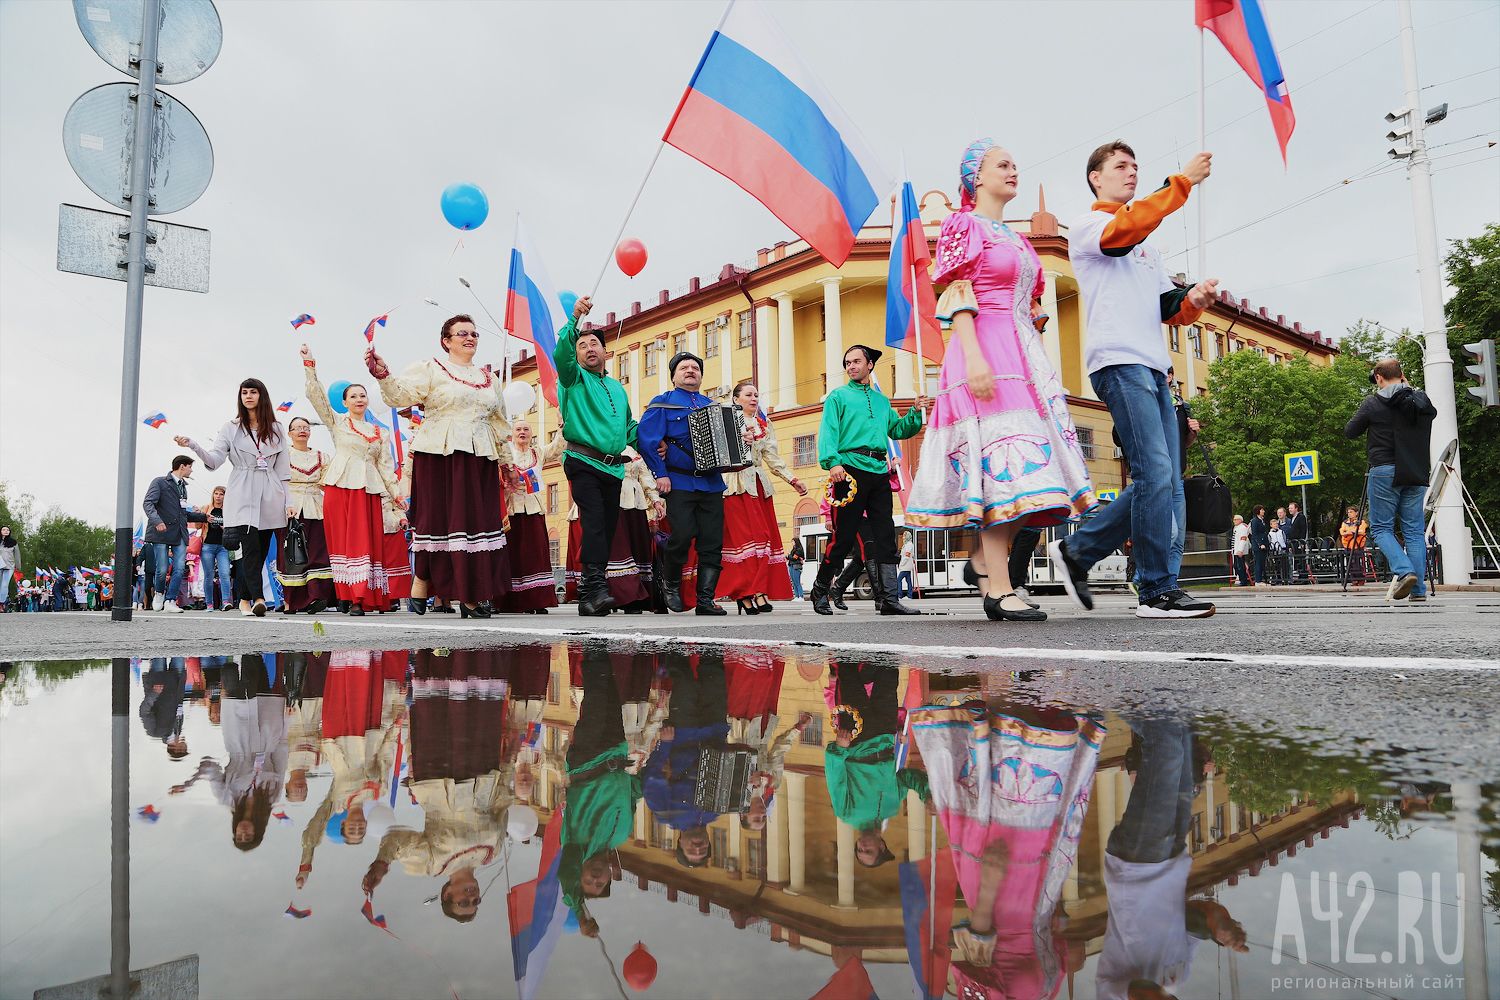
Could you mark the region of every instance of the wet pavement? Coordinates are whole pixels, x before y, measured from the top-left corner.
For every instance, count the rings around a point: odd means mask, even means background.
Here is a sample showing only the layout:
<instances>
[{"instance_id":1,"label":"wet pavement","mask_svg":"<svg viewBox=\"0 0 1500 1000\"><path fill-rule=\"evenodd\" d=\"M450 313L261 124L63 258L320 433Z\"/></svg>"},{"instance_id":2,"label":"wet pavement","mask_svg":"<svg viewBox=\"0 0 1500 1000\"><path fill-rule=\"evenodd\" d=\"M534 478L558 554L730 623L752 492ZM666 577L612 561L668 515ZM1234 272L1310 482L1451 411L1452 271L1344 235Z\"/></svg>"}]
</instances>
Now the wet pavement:
<instances>
[{"instance_id":1,"label":"wet pavement","mask_svg":"<svg viewBox=\"0 0 1500 1000\"><path fill-rule=\"evenodd\" d=\"M127 934L130 969L188 959L144 981L176 997L904 997L943 994L965 997L1491 997L1500 985L1500 721L1500 676L1476 645L1467 657L1290 663L1183 650L1108 659L1033 647L1003 655L988 647L910 649L857 634L825 646L562 636L540 640L459 630L409 647L346 648L345 631L317 639L341 647L135 658L10 660L0 702L0 997L21 997L107 973ZM181 615L163 627L199 629Z\"/></svg>"}]
</instances>

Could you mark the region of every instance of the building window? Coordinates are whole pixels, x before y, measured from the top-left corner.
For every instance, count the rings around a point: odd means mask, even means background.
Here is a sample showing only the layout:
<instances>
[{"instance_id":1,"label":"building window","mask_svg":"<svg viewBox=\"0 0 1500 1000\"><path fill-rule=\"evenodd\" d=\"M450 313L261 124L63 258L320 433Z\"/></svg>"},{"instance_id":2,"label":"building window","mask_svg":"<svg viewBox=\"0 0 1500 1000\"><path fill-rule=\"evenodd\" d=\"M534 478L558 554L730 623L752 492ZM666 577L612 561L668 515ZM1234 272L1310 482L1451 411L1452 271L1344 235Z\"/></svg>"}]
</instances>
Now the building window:
<instances>
[{"instance_id":1,"label":"building window","mask_svg":"<svg viewBox=\"0 0 1500 1000\"><path fill-rule=\"evenodd\" d=\"M820 328L819 341L826 341L827 319L827 307L825 303L820 309Z\"/></svg>"},{"instance_id":2,"label":"building window","mask_svg":"<svg viewBox=\"0 0 1500 1000\"><path fill-rule=\"evenodd\" d=\"M1204 355L1202 333L1201 329L1193 326L1190 330L1190 336L1194 357L1199 360L1204 360Z\"/></svg>"},{"instance_id":3,"label":"building window","mask_svg":"<svg viewBox=\"0 0 1500 1000\"><path fill-rule=\"evenodd\" d=\"M558 484L549 484L547 487L547 514L558 514ZM554 545L556 544L554 539Z\"/></svg>"},{"instance_id":4,"label":"building window","mask_svg":"<svg viewBox=\"0 0 1500 1000\"><path fill-rule=\"evenodd\" d=\"M1181 352L1180 339L1180 328L1172 325L1169 329L1169 343L1171 352Z\"/></svg>"},{"instance_id":5,"label":"building window","mask_svg":"<svg viewBox=\"0 0 1500 1000\"><path fill-rule=\"evenodd\" d=\"M728 862L728 834L727 830L714 827L711 831L711 838L713 853L711 863L712 867L725 868Z\"/></svg>"},{"instance_id":6,"label":"building window","mask_svg":"<svg viewBox=\"0 0 1500 1000\"><path fill-rule=\"evenodd\" d=\"M811 720L802 728L799 738L799 742L804 745L815 746L821 745L823 741L823 716L819 714L814 714Z\"/></svg>"},{"instance_id":7,"label":"building window","mask_svg":"<svg viewBox=\"0 0 1500 1000\"><path fill-rule=\"evenodd\" d=\"M720 329L717 323L708 328L705 337L705 357L710 358L718 356L720 349Z\"/></svg>"},{"instance_id":8,"label":"building window","mask_svg":"<svg viewBox=\"0 0 1500 1000\"><path fill-rule=\"evenodd\" d=\"M928 384L934 386L940 384L941 370L941 365L935 364L927 364L925 367L925 376Z\"/></svg>"},{"instance_id":9,"label":"building window","mask_svg":"<svg viewBox=\"0 0 1500 1000\"><path fill-rule=\"evenodd\" d=\"M1078 445L1082 456L1087 460L1091 460L1096 457L1095 453L1094 430L1088 427L1076 427Z\"/></svg>"},{"instance_id":10,"label":"building window","mask_svg":"<svg viewBox=\"0 0 1500 1000\"><path fill-rule=\"evenodd\" d=\"M1202 813L1194 813L1192 817L1190 832L1190 851L1197 852L1203 850L1204 842L1202 824Z\"/></svg>"},{"instance_id":11,"label":"building window","mask_svg":"<svg viewBox=\"0 0 1500 1000\"><path fill-rule=\"evenodd\" d=\"M672 351L674 356L687 350L687 336L686 332L676 334L672 336Z\"/></svg>"},{"instance_id":12,"label":"building window","mask_svg":"<svg viewBox=\"0 0 1500 1000\"><path fill-rule=\"evenodd\" d=\"M747 348L752 346L752 315L750 309L737 313L738 348Z\"/></svg>"},{"instance_id":13,"label":"building window","mask_svg":"<svg viewBox=\"0 0 1500 1000\"><path fill-rule=\"evenodd\" d=\"M766 874L764 840L758 836L751 836L747 842L747 873L750 877L763 879Z\"/></svg>"},{"instance_id":14,"label":"building window","mask_svg":"<svg viewBox=\"0 0 1500 1000\"><path fill-rule=\"evenodd\" d=\"M661 849L670 850L674 847L674 837L673 832L667 824L653 817L651 828L651 846Z\"/></svg>"},{"instance_id":15,"label":"building window","mask_svg":"<svg viewBox=\"0 0 1500 1000\"><path fill-rule=\"evenodd\" d=\"M1266 352L1266 355L1271 364L1278 364L1280 361L1280 356L1273 351Z\"/></svg>"},{"instance_id":16,"label":"building window","mask_svg":"<svg viewBox=\"0 0 1500 1000\"><path fill-rule=\"evenodd\" d=\"M1242 348L1242 344L1238 339L1232 338L1229 341L1229 347L1230 353L1238 353Z\"/></svg>"},{"instance_id":17,"label":"building window","mask_svg":"<svg viewBox=\"0 0 1500 1000\"><path fill-rule=\"evenodd\" d=\"M547 699L548 703L554 706L560 704L560 683L559 676L555 671L549 675L547 694Z\"/></svg>"},{"instance_id":18,"label":"building window","mask_svg":"<svg viewBox=\"0 0 1500 1000\"><path fill-rule=\"evenodd\" d=\"M659 366L658 353L659 342L655 341L645 344L644 351L644 374L648 376L657 375Z\"/></svg>"},{"instance_id":19,"label":"building window","mask_svg":"<svg viewBox=\"0 0 1500 1000\"><path fill-rule=\"evenodd\" d=\"M560 540L552 537L549 541L549 558L552 566L558 566L560 553Z\"/></svg>"},{"instance_id":20,"label":"building window","mask_svg":"<svg viewBox=\"0 0 1500 1000\"><path fill-rule=\"evenodd\" d=\"M631 356L628 352L617 355L617 367L618 371L617 378L622 384L629 384L631 377Z\"/></svg>"},{"instance_id":21,"label":"building window","mask_svg":"<svg viewBox=\"0 0 1500 1000\"><path fill-rule=\"evenodd\" d=\"M1215 334L1215 360L1226 355L1226 339L1224 334Z\"/></svg>"},{"instance_id":22,"label":"building window","mask_svg":"<svg viewBox=\"0 0 1500 1000\"><path fill-rule=\"evenodd\" d=\"M817 456L816 435L795 436L793 443L793 466L809 466L817 463Z\"/></svg>"}]
</instances>

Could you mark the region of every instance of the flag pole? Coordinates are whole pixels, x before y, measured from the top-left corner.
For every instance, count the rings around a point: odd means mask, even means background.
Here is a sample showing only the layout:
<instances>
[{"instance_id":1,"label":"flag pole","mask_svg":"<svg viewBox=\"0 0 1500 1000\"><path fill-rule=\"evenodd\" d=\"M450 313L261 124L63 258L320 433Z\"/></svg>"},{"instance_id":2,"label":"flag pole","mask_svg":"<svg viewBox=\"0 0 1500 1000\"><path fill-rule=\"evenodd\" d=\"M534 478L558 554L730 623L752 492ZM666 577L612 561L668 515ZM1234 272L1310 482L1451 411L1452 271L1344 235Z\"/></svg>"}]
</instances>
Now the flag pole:
<instances>
[{"instance_id":1,"label":"flag pole","mask_svg":"<svg viewBox=\"0 0 1500 1000\"><path fill-rule=\"evenodd\" d=\"M915 326L915 347L918 378L917 383L919 396L926 396L926 369L922 346L922 317L919 312L921 305L917 276L915 256L910 251L914 248L907 246L913 310L911 319ZM902 157L902 185L898 190L898 197L902 203L901 216L903 223L901 238L906 241L908 235L904 225L904 201L905 187L910 183L903 150ZM895 239L895 213L893 204L892 238ZM917 220L919 227L922 227L919 205ZM921 229L925 241L925 228Z\"/></svg>"},{"instance_id":2,"label":"flag pole","mask_svg":"<svg viewBox=\"0 0 1500 1000\"><path fill-rule=\"evenodd\" d=\"M1205 63L1206 41L1204 28L1199 26L1198 71L1198 100L1197 107L1198 129L1198 152L1206 151L1206 102ZM1198 241L1198 271L1197 280L1201 281L1207 279L1206 232L1206 220L1204 186L1199 184L1197 207ZM1189 392L1193 391L1190 385Z\"/></svg>"}]
</instances>

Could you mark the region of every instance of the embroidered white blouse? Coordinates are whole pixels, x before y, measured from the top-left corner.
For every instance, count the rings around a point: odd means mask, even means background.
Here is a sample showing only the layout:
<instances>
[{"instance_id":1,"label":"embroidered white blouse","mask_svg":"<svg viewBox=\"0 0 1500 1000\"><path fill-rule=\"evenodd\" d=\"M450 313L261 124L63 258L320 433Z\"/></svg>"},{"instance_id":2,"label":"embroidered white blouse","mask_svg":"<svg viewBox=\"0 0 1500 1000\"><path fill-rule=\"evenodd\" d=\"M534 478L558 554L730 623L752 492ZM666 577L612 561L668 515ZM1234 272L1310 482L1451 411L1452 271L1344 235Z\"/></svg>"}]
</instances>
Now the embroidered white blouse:
<instances>
[{"instance_id":1,"label":"embroidered white blouse","mask_svg":"<svg viewBox=\"0 0 1500 1000\"><path fill-rule=\"evenodd\" d=\"M291 476L288 486L288 506L294 510L294 517L322 520L323 516L323 483L329 457L319 450L300 451L292 447L289 453Z\"/></svg>"},{"instance_id":2,"label":"embroidered white blouse","mask_svg":"<svg viewBox=\"0 0 1500 1000\"><path fill-rule=\"evenodd\" d=\"M511 462L509 442L510 428L505 416L499 381L493 374L473 365L460 365L450 360L433 358L412 364L399 376L391 375L378 381L382 398L387 405L398 408L420 406L423 410L423 420L411 442L410 451L446 456L459 451L507 463Z\"/></svg>"},{"instance_id":3,"label":"embroidered white blouse","mask_svg":"<svg viewBox=\"0 0 1500 1000\"><path fill-rule=\"evenodd\" d=\"M762 428L758 420L751 418L745 421L752 431L751 454L752 464L743 470L722 475L726 484L725 496L744 494L760 495L769 497L774 495L774 487L767 470L790 485L795 478L786 463L780 455L773 427L768 423Z\"/></svg>"},{"instance_id":4,"label":"embroidered white blouse","mask_svg":"<svg viewBox=\"0 0 1500 1000\"><path fill-rule=\"evenodd\" d=\"M515 468L520 475L521 487L507 490L506 504L510 515L522 514L543 514L541 472L544 465L559 460L566 444L560 433L554 433L551 441L543 449L537 449L534 444L523 451L511 445ZM538 491L528 493L525 486L525 474L528 470L534 470L537 478Z\"/></svg>"},{"instance_id":5,"label":"embroidered white blouse","mask_svg":"<svg viewBox=\"0 0 1500 1000\"><path fill-rule=\"evenodd\" d=\"M307 398L332 437L336 451L325 468L324 487L359 490L376 495L395 491L395 473L388 432L367 421L356 422L348 413L338 414L332 409L326 392L313 366L305 365Z\"/></svg>"}]
</instances>

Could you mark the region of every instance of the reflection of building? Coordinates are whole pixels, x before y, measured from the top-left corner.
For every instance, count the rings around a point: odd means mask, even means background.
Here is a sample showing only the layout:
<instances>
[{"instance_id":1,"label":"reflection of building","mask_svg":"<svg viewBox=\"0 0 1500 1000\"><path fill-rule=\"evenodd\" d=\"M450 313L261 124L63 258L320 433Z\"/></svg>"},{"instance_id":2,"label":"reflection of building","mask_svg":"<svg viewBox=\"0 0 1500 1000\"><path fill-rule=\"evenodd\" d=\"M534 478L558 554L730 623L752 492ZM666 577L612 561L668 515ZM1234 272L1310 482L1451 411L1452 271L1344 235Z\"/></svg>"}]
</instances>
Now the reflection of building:
<instances>
[{"instance_id":1,"label":"reflection of building","mask_svg":"<svg viewBox=\"0 0 1500 1000\"><path fill-rule=\"evenodd\" d=\"M712 279L691 278L685 287L661 291L621 313L597 311L591 318L607 338L608 371L624 383L635 415L656 394L670 388L666 361L676 352L687 349L705 358L704 392L724 397L741 378L756 382L762 406L771 417L786 461L809 486L809 498L800 499L788 489L777 492L778 517L788 542L796 525L816 523L826 475L817 465L816 437L824 395L842 381L842 353L856 342L882 347L890 226L866 226L846 265L836 269L803 242L780 243L741 265L725 264ZM1044 335L1045 346L1062 379L1094 482L1100 489L1120 486L1122 472L1111 441L1111 420L1083 373L1082 356L1087 333L1067 249L1066 231L1040 200L1039 211L1013 224L1029 234L1046 270L1045 311L1053 318ZM1190 398L1206 388L1208 364L1229 353L1249 349L1277 361L1303 355L1324 364L1337 352L1329 339L1226 292L1199 324L1189 328L1163 327L1179 386ZM566 539L567 488L558 463L544 469L544 505L558 565ZM891 349L877 366L876 378L898 402L911 399L919 383L913 354ZM928 237L934 241L952 205L941 191L930 191L921 200ZM535 384L538 378L534 356L515 365L514 376ZM919 453L919 438L903 450L909 473ZM556 430L556 414L541 413L536 430ZM928 378L935 392L935 366Z\"/></svg>"},{"instance_id":2,"label":"reflection of building","mask_svg":"<svg viewBox=\"0 0 1500 1000\"><path fill-rule=\"evenodd\" d=\"M854 863L854 830L834 817L823 772L823 743L831 737L822 688L822 661L788 659L777 713L783 730L805 710L817 720L810 739L792 746L767 828L762 834L743 829L735 815L720 816L709 828L714 858L702 869L685 869L674 861L675 833L654 818L643 800L638 804L633 838L619 849L622 885L657 893L703 915L769 935L772 940L823 953L851 948L867 962L906 962L896 862L868 870ZM1283 810L1269 816L1251 812L1229 799L1224 778L1210 767L1194 801L1188 848L1194 859L1188 890L1193 893L1258 874L1348 825L1363 809L1352 794L1339 795L1330 803L1311 803L1292 795ZM1110 715L1093 787L1091 807L1079 847L1078 862L1065 884L1063 899L1069 922L1066 936L1086 941L1086 953L1096 953L1102 945L1107 909L1103 877L1104 845L1124 811L1133 780L1125 765L1132 733L1123 719ZM565 648L554 654L544 741L551 760L559 762L576 715ZM898 861L926 857L932 813L912 794L886 829L886 839ZM544 816L561 798L560 772L553 770L537 785L537 802ZM961 700L981 692L972 688L933 695L935 700ZM955 920L968 915L961 899L957 901ZM903 688L912 671L901 667ZM938 826L939 846L947 844Z\"/></svg>"}]
</instances>

